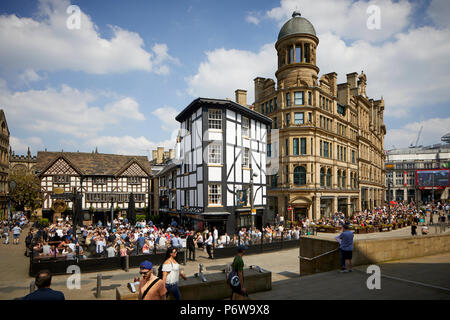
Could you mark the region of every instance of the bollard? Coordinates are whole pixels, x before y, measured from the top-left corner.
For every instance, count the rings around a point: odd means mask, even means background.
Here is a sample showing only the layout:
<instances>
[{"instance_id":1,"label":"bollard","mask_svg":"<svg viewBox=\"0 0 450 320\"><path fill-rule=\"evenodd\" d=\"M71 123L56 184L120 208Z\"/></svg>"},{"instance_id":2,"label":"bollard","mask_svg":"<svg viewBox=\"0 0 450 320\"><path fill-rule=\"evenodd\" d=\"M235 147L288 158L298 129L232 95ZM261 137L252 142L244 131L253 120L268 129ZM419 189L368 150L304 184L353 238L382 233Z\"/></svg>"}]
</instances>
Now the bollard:
<instances>
[{"instance_id":1,"label":"bollard","mask_svg":"<svg viewBox=\"0 0 450 320\"><path fill-rule=\"evenodd\" d=\"M33 293L35 290L35 282L33 281L31 281L30 286L30 293Z\"/></svg>"},{"instance_id":2,"label":"bollard","mask_svg":"<svg viewBox=\"0 0 450 320\"><path fill-rule=\"evenodd\" d=\"M129 257L127 254L125 257L125 272L128 272L129 270Z\"/></svg>"},{"instance_id":3,"label":"bollard","mask_svg":"<svg viewBox=\"0 0 450 320\"><path fill-rule=\"evenodd\" d=\"M97 281L96 294L96 298L100 298L101 296L101 286L102 276L101 274L97 274Z\"/></svg>"}]
</instances>

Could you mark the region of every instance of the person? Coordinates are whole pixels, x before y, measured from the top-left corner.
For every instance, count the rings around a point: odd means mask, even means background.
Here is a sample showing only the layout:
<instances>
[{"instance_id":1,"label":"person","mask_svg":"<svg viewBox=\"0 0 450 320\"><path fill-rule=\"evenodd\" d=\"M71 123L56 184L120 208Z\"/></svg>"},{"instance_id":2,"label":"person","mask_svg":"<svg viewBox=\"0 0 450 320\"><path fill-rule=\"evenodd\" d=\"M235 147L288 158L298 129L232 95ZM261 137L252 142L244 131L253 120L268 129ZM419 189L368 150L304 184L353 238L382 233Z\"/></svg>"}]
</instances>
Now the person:
<instances>
[{"instance_id":1,"label":"person","mask_svg":"<svg viewBox=\"0 0 450 320\"><path fill-rule=\"evenodd\" d=\"M194 235L194 231L191 231L186 240L186 245L189 253L188 255L188 259L192 261L195 261L195 252ZM192 257L194 258L191 258Z\"/></svg>"},{"instance_id":2,"label":"person","mask_svg":"<svg viewBox=\"0 0 450 320\"><path fill-rule=\"evenodd\" d=\"M416 229L417 231L417 224L415 221L411 226L411 234L412 236L416 236L417 234Z\"/></svg>"},{"instance_id":3,"label":"person","mask_svg":"<svg viewBox=\"0 0 450 320\"><path fill-rule=\"evenodd\" d=\"M345 261L345 269L340 271L345 273L349 272L352 272L352 268L351 263L352 258L353 244L354 234L349 229L349 224L344 224L343 228L343 232L335 239L339 242L339 247L342 253L342 256Z\"/></svg>"},{"instance_id":4,"label":"person","mask_svg":"<svg viewBox=\"0 0 450 320\"><path fill-rule=\"evenodd\" d=\"M181 243L179 242L179 238L175 235L174 235L171 240L172 247L176 249L180 249L181 247Z\"/></svg>"},{"instance_id":5,"label":"person","mask_svg":"<svg viewBox=\"0 0 450 320\"><path fill-rule=\"evenodd\" d=\"M151 262L145 259L140 265L140 274L142 275L142 279L136 278L134 280L135 282L139 281L139 291L138 300L165 300L166 298L167 290L164 285L163 281L154 275L152 270L153 266Z\"/></svg>"},{"instance_id":6,"label":"person","mask_svg":"<svg viewBox=\"0 0 450 320\"><path fill-rule=\"evenodd\" d=\"M181 300L181 294L178 286L179 276L181 276L185 281L187 278L180 270L180 266L175 259L177 253L177 249L173 248L169 248L166 252L166 258L163 264L161 269L162 273L162 279L165 286L167 290L167 297L170 293L176 300Z\"/></svg>"},{"instance_id":7,"label":"person","mask_svg":"<svg viewBox=\"0 0 450 320\"><path fill-rule=\"evenodd\" d=\"M446 228L446 219L444 214L443 214L439 216L440 228L440 232L445 232Z\"/></svg>"},{"instance_id":8,"label":"person","mask_svg":"<svg viewBox=\"0 0 450 320\"><path fill-rule=\"evenodd\" d=\"M106 250L107 254L108 259L109 258L117 256L116 255L116 251L112 243L110 244L109 244Z\"/></svg>"},{"instance_id":9,"label":"person","mask_svg":"<svg viewBox=\"0 0 450 320\"><path fill-rule=\"evenodd\" d=\"M196 241L197 245L197 246L199 249L203 249L203 237L201 233L197 233Z\"/></svg>"},{"instance_id":10,"label":"person","mask_svg":"<svg viewBox=\"0 0 450 320\"><path fill-rule=\"evenodd\" d=\"M13 229L12 232L13 230L13 244L19 244L19 239L21 231L21 229L18 224L16 224Z\"/></svg>"},{"instance_id":11,"label":"person","mask_svg":"<svg viewBox=\"0 0 450 320\"><path fill-rule=\"evenodd\" d=\"M22 300L65 300L64 294L60 291L56 291L50 288L52 278L51 273L47 270L41 270L37 275L35 279L35 283L38 288L37 290L29 294L22 298Z\"/></svg>"},{"instance_id":12,"label":"person","mask_svg":"<svg viewBox=\"0 0 450 320\"><path fill-rule=\"evenodd\" d=\"M32 230L30 230L25 240L26 248L24 255L28 257L29 255L30 250L32 250L31 248L33 239L33 235L31 231Z\"/></svg>"},{"instance_id":13,"label":"person","mask_svg":"<svg viewBox=\"0 0 450 320\"><path fill-rule=\"evenodd\" d=\"M218 231L215 225L213 228L213 236L214 242L217 246L219 236Z\"/></svg>"},{"instance_id":14,"label":"person","mask_svg":"<svg viewBox=\"0 0 450 320\"><path fill-rule=\"evenodd\" d=\"M213 243L213 239L212 234L213 233L209 232L207 240L205 241L207 253L208 253L208 257L209 259L213 259L212 256L211 252L211 248Z\"/></svg>"},{"instance_id":15,"label":"person","mask_svg":"<svg viewBox=\"0 0 450 320\"><path fill-rule=\"evenodd\" d=\"M422 230L421 228L422 235L427 235L429 232L428 228L426 224L425 224L422 226Z\"/></svg>"},{"instance_id":16,"label":"person","mask_svg":"<svg viewBox=\"0 0 450 320\"><path fill-rule=\"evenodd\" d=\"M243 245L239 245L238 248L238 252L236 256L234 258L233 262L231 266L232 270L236 272L238 276L239 280L239 285L237 286L231 286L232 290L232 292L243 296L248 297L248 293L246 287L245 289L244 276L244 265L243 256L248 248L247 246ZM233 295L232 298L230 299L233 299Z\"/></svg>"},{"instance_id":17,"label":"person","mask_svg":"<svg viewBox=\"0 0 450 320\"><path fill-rule=\"evenodd\" d=\"M5 239L5 240L4 244L8 245L9 243L9 226L6 224L4 224L3 229L3 236Z\"/></svg>"}]
</instances>

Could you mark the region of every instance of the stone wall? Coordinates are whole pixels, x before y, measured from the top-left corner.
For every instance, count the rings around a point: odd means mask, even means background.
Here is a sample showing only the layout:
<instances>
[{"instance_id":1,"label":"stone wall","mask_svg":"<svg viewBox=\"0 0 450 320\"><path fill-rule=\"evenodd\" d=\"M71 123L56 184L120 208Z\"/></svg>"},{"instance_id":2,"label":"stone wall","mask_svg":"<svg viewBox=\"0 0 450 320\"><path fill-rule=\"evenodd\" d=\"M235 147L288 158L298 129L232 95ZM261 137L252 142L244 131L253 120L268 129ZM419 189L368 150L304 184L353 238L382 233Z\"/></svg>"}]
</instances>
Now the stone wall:
<instances>
[{"instance_id":1,"label":"stone wall","mask_svg":"<svg viewBox=\"0 0 450 320\"><path fill-rule=\"evenodd\" d=\"M381 239L363 240L355 241L354 246L352 264L355 266L372 264L389 261L413 258L437 254L450 251L450 235L431 235L413 238L409 236L400 238L390 239ZM339 252L336 251L311 261L304 259L300 259L300 275L304 275L335 270L340 268L340 259ZM299 255L307 258L311 258L336 249L338 248L338 243L333 240L329 240L301 237Z\"/></svg>"}]
</instances>

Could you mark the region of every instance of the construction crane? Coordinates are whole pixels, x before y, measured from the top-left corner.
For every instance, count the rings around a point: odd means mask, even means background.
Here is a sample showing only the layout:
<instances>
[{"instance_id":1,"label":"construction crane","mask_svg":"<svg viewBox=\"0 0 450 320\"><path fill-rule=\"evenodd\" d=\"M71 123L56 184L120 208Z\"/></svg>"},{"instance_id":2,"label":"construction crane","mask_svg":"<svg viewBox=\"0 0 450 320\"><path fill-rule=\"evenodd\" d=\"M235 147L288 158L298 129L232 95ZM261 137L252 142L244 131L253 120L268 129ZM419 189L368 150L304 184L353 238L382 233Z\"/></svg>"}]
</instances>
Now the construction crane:
<instances>
[{"instance_id":1,"label":"construction crane","mask_svg":"<svg viewBox=\"0 0 450 320\"><path fill-rule=\"evenodd\" d=\"M423 127L422 125L418 133L418 135L414 146L413 143L411 143L410 148L417 148L418 144L421 134Z\"/></svg>"}]
</instances>

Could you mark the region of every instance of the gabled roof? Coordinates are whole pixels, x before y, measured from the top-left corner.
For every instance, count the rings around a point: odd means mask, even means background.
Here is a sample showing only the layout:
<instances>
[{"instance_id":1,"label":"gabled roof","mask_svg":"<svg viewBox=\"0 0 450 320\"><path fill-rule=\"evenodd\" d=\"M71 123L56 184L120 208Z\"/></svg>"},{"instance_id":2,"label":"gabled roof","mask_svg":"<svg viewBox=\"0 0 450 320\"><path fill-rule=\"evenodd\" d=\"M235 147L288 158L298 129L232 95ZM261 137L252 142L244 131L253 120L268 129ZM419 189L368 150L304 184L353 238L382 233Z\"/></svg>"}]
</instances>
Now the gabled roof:
<instances>
[{"instance_id":1,"label":"gabled roof","mask_svg":"<svg viewBox=\"0 0 450 320\"><path fill-rule=\"evenodd\" d=\"M200 107L205 106L219 106L224 107L237 112L244 115L248 117L259 121L267 125L271 125L272 121L271 119L259 113L241 105L230 100L219 99L205 98L197 98L188 105L184 110L180 112L176 118L177 121L181 123Z\"/></svg>"},{"instance_id":2,"label":"gabled roof","mask_svg":"<svg viewBox=\"0 0 450 320\"><path fill-rule=\"evenodd\" d=\"M121 173L134 163L136 163L149 175L151 175L151 168L147 156L137 156L94 153L70 152L48 152L38 151L37 156L36 170L39 174L44 172L54 163L59 159L62 158L66 161L78 172L82 175L115 176Z\"/></svg>"}]
</instances>

